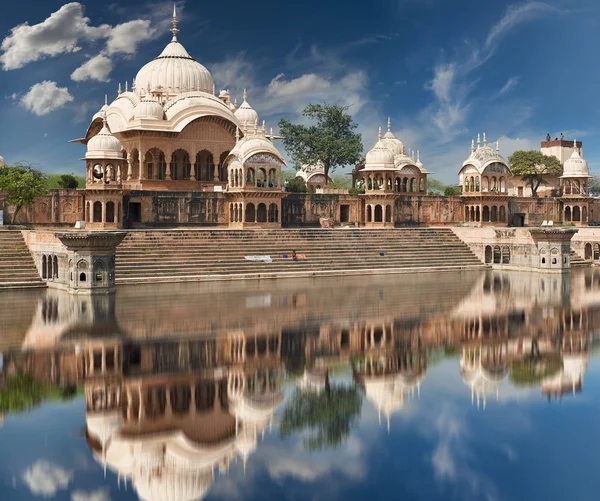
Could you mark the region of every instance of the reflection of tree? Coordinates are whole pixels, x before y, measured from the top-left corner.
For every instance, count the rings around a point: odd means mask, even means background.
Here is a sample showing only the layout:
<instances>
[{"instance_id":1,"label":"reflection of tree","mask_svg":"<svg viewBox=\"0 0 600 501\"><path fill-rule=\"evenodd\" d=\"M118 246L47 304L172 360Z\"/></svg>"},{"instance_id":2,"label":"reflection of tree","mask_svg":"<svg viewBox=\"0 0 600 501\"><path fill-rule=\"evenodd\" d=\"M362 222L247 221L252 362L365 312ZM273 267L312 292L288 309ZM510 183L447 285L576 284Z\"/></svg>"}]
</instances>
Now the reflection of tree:
<instances>
[{"instance_id":1,"label":"reflection of tree","mask_svg":"<svg viewBox=\"0 0 600 501\"><path fill-rule=\"evenodd\" d=\"M281 438L285 438L293 434L306 430L310 433L303 443L308 450L320 450L324 448L337 447L348 437L351 428L356 422L362 406L362 396L354 385L330 384L328 370L325 375L325 387L323 391L307 390L296 389L295 393L287 404L283 414L279 430Z\"/></svg>"},{"instance_id":2,"label":"reflection of tree","mask_svg":"<svg viewBox=\"0 0 600 501\"><path fill-rule=\"evenodd\" d=\"M519 387L530 387L537 386L546 378L554 375L559 372L562 367L562 362L559 355L548 355L543 357L539 356L529 356L522 360L515 361L511 364L510 369L509 379L514 386Z\"/></svg>"},{"instance_id":3,"label":"reflection of tree","mask_svg":"<svg viewBox=\"0 0 600 501\"><path fill-rule=\"evenodd\" d=\"M65 388L53 387L47 384L36 382L32 376L28 375L16 375L8 378L0 388L0 412L18 413L26 411L40 404L46 400L64 400L75 397L77 393L77 388Z\"/></svg>"}]
</instances>

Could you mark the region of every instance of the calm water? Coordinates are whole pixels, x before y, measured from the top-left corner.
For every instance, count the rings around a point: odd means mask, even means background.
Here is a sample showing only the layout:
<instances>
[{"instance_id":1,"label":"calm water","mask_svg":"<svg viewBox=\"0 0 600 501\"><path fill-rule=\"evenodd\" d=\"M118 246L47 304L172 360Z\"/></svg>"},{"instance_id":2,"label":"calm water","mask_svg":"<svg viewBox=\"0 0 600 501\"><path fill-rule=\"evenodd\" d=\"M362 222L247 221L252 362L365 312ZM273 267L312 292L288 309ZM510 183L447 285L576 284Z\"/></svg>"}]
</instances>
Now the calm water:
<instances>
[{"instance_id":1,"label":"calm water","mask_svg":"<svg viewBox=\"0 0 600 501\"><path fill-rule=\"evenodd\" d=\"M600 364L596 340L600 331L600 271L582 270L567 276L491 272L402 275L388 277L124 287L114 297L78 298L53 291L0 294L0 410L4 414L0 435L0 500L46 499L75 501L308 499L545 500L597 500L600 495L600 428Z\"/></svg>"}]
</instances>

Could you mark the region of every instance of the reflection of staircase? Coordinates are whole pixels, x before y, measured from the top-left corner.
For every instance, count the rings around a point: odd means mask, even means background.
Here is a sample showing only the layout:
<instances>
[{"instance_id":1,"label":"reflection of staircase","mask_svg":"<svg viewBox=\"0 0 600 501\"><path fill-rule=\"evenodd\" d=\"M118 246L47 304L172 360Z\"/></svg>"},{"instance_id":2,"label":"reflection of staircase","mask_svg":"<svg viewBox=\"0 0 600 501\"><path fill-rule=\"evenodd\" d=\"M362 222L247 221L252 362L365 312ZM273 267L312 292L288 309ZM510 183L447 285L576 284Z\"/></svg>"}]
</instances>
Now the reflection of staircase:
<instances>
[{"instance_id":1,"label":"reflection of staircase","mask_svg":"<svg viewBox=\"0 0 600 501\"><path fill-rule=\"evenodd\" d=\"M575 267L582 267L589 266L593 263L592 262L586 260L580 256L573 250L571 250L570 253L570 263L572 268Z\"/></svg>"},{"instance_id":2,"label":"reflection of staircase","mask_svg":"<svg viewBox=\"0 0 600 501\"><path fill-rule=\"evenodd\" d=\"M161 230L131 231L117 249L116 278L118 283L191 281L242 278L265 278L322 275L360 274L413 271L477 269L485 267L465 244L448 228L405 228L401 229L322 229L240 230ZM274 260L270 263L247 261L244 256L268 255ZM307 256L307 260L282 259L284 254L290 255L293 250Z\"/></svg>"},{"instance_id":3,"label":"reflection of staircase","mask_svg":"<svg viewBox=\"0 0 600 501\"><path fill-rule=\"evenodd\" d=\"M41 279L35 266L32 256L27 247L23 238L21 231L15 230L0 230L0 289L21 288L46 287L46 284Z\"/></svg>"}]
</instances>

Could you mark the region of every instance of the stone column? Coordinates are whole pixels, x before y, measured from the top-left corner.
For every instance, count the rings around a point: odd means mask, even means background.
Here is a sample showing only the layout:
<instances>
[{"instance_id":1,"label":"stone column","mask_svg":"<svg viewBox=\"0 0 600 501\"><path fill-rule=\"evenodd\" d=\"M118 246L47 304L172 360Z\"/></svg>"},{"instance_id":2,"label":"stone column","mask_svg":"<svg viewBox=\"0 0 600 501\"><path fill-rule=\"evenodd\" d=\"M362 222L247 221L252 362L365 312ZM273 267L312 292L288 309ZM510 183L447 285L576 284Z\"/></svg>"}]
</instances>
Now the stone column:
<instances>
[{"instance_id":1,"label":"stone column","mask_svg":"<svg viewBox=\"0 0 600 501\"><path fill-rule=\"evenodd\" d=\"M144 161L144 157L142 152L141 149L138 152L139 158L138 163L139 161L139 180L141 181L146 178L145 177L145 171L144 173L145 168Z\"/></svg>"},{"instance_id":2,"label":"stone column","mask_svg":"<svg viewBox=\"0 0 600 501\"><path fill-rule=\"evenodd\" d=\"M196 168L195 170L196 157L197 153L194 149L190 154L190 175L189 180L192 181L196 181Z\"/></svg>"},{"instance_id":3,"label":"stone column","mask_svg":"<svg viewBox=\"0 0 600 501\"><path fill-rule=\"evenodd\" d=\"M170 180L172 179L171 172L171 163L175 163L175 157L174 153L170 153L168 151L165 155L166 168L165 173L165 180ZM170 157L170 160L168 160L168 157Z\"/></svg>"},{"instance_id":4,"label":"stone column","mask_svg":"<svg viewBox=\"0 0 600 501\"><path fill-rule=\"evenodd\" d=\"M102 349L101 367L101 371L102 375L104 375L106 371L106 350L104 346Z\"/></svg>"},{"instance_id":5,"label":"stone column","mask_svg":"<svg viewBox=\"0 0 600 501\"><path fill-rule=\"evenodd\" d=\"M165 387L166 400L165 407L165 416L167 417L171 417L172 415L171 395L170 391L170 387L166 386L168 387Z\"/></svg>"},{"instance_id":6,"label":"stone column","mask_svg":"<svg viewBox=\"0 0 600 501\"><path fill-rule=\"evenodd\" d=\"M102 216L101 220L103 224L104 223L106 222L106 202L102 202Z\"/></svg>"},{"instance_id":7,"label":"stone column","mask_svg":"<svg viewBox=\"0 0 600 501\"><path fill-rule=\"evenodd\" d=\"M189 413L191 414L196 412L196 402L195 393L196 386L193 382L190 386L190 393L191 391L190 398L190 404Z\"/></svg>"},{"instance_id":8,"label":"stone column","mask_svg":"<svg viewBox=\"0 0 600 501\"><path fill-rule=\"evenodd\" d=\"M127 176L126 178L128 181L132 179L132 166L133 160L132 155L133 154L129 153L127 155L127 165L128 163L127 172Z\"/></svg>"}]
</instances>

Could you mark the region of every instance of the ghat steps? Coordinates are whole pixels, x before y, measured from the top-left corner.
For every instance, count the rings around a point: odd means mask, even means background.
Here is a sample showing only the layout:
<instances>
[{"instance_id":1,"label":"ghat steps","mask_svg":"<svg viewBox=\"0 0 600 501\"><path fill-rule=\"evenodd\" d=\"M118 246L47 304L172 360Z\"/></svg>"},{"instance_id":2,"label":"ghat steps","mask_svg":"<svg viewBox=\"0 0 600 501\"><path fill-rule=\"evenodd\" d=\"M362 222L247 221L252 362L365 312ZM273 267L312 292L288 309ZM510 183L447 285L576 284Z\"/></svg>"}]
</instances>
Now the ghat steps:
<instances>
[{"instance_id":1,"label":"ghat steps","mask_svg":"<svg viewBox=\"0 0 600 501\"><path fill-rule=\"evenodd\" d=\"M0 289L46 287L46 285L40 278L32 257L25 243L21 231L15 230L0 230Z\"/></svg>"},{"instance_id":2,"label":"ghat steps","mask_svg":"<svg viewBox=\"0 0 600 501\"><path fill-rule=\"evenodd\" d=\"M448 228L412 228L408 229L338 229L234 230L161 230L131 231L117 249L116 274L117 283L223 280L239 278L264 278L351 274L374 274L483 268L484 266L463 242ZM243 259L249 255L270 255L273 263L254 262ZM307 256L307 260L294 261L281 257L293 251Z\"/></svg>"}]
</instances>

